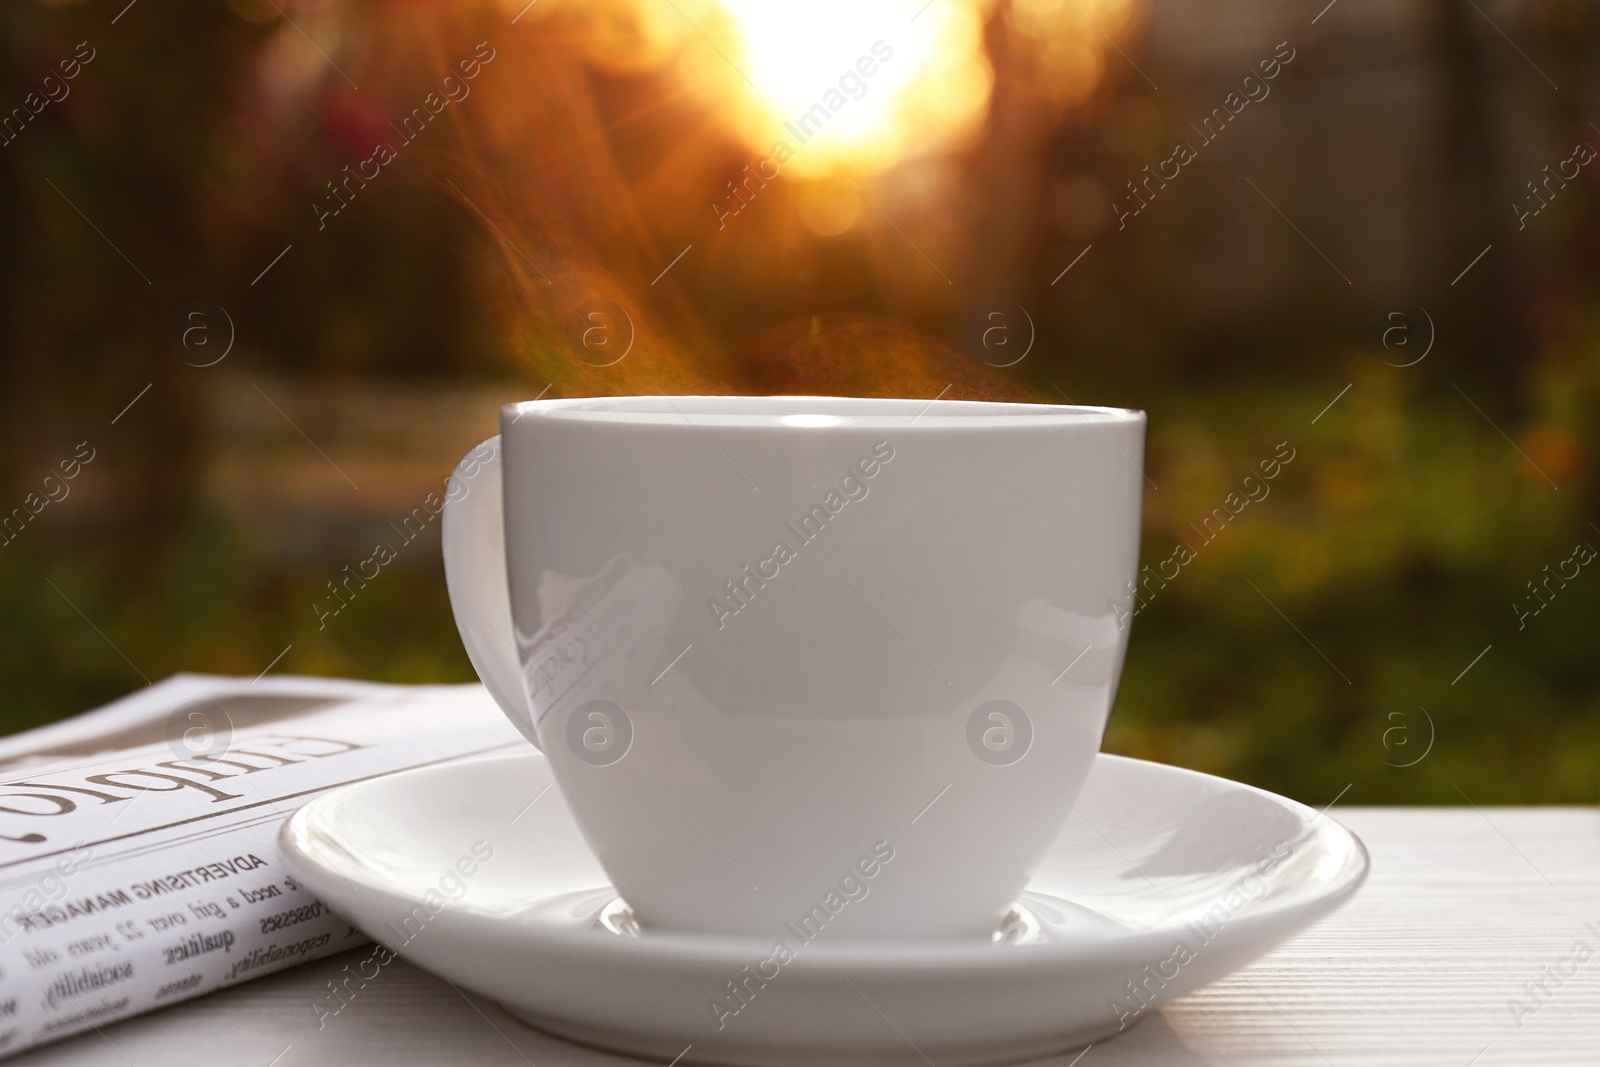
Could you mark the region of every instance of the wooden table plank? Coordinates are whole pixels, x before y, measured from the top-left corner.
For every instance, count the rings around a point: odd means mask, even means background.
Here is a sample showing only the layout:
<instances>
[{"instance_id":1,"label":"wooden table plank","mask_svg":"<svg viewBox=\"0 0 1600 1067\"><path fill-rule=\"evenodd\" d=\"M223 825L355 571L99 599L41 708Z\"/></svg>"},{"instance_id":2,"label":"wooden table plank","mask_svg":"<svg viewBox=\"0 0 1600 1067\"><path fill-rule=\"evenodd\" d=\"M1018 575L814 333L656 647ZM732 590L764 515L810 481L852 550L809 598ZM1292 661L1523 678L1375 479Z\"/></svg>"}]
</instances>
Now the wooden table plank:
<instances>
[{"instance_id":1,"label":"wooden table plank","mask_svg":"<svg viewBox=\"0 0 1600 1067\"><path fill-rule=\"evenodd\" d=\"M1123 1036L1088 1050L1076 1067L1172 1067L1176 1065L1273 1065L1277 1067L1376 1067L1600 1064L1600 811L1584 808L1339 809L1336 815L1365 840L1373 856L1373 875L1355 900L1335 916L1246 970L1173 1004ZM469 1063L490 1067L615 1066L636 1062L569 1045L526 1028L490 1003L397 961L321 1030L313 1006L344 966L368 954L360 949L77 1037L16 1058L17 1067L138 1067L176 1062L279 1067ZM1581 940L1593 954L1539 1000L1525 993L1523 983L1548 974ZM1516 998L1529 1005L1519 1022L1508 1003ZM1049 1062L1068 1067L1071 1055Z\"/></svg>"}]
</instances>

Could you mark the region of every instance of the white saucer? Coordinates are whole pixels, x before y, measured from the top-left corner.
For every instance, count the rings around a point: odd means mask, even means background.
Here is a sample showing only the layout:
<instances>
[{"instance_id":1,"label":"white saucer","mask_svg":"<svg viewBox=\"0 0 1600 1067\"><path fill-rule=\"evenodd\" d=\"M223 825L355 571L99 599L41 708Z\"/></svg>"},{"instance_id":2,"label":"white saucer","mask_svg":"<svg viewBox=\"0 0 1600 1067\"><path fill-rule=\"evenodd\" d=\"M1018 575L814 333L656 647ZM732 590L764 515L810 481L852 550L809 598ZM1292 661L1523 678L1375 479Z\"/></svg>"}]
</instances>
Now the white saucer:
<instances>
[{"instance_id":1,"label":"white saucer","mask_svg":"<svg viewBox=\"0 0 1600 1067\"><path fill-rule=\"evenodd\" d=\"M1156 1006L1240 967L1336 908L1356 891L1369 869L1365 849L1353 834L1310 808L1252 787L1164 765L1101 755L1066 825L998 941L829 942L825 930L808 944L782 930L794 952L788 962L774 962L773 940L636 931L549 777L543 756L528 754L407 771L344 788L303 806L284 826L281 845L291 870L341 915L410 961L491 998L539 1029L584 1044L665 1061L745 1064L963 1065L1017 1062L1101 1041L1152 1013ZM729 982L743 983L745 1003L731 997Z\"/></svg>"}]
</instances>

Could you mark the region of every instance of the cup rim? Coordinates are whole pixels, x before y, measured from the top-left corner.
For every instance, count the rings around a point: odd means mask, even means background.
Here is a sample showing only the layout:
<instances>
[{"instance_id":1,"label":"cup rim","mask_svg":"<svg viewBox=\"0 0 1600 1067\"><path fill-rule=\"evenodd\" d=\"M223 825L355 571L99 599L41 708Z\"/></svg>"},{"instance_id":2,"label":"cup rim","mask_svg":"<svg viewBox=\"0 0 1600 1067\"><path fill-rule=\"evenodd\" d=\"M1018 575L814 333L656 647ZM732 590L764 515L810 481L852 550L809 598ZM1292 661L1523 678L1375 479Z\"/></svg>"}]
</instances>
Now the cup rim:
<instances>
[{"instance_id":1,"label":"cup rim","mask_svg":"<svg viewBox=\"0 0 1600 1067\"><path fill-rule=\"evenodd\" d=\"M1090 424L1098 427L1145 422L1144 410L1093 405L1032 403L1000 401L786 395L644 395L579 397L513 402L501 406L502 425L508 427L528 417L566 421L644 426L730 427L795 432L811 429L852 428L879 430L913 430L965 428L1035 428Z\"/></svg>"}]
</instances>

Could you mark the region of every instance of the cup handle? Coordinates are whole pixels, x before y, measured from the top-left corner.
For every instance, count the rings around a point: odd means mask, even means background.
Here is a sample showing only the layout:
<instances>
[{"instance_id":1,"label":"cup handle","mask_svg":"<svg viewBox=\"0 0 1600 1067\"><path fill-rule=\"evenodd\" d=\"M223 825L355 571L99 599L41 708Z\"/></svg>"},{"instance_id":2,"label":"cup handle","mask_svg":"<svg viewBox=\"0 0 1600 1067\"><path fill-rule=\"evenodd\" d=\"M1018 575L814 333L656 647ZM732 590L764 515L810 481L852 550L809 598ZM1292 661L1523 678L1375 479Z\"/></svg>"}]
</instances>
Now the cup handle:
<instances>
[{"instance_id":1,"label":"cup handle","mask_svg":"<svg viewBox=\"0 0 1600 1067\"><path fill-rule=\"evenodd\" d=\"M453 614L468 657L487 690L525 737L539 747L522 684L519 655L515 644L506 565L501 437L497 435L482 442L459 462L448 479L443 510L441 536L445 576Z\"/></svg>"}]
</instances>

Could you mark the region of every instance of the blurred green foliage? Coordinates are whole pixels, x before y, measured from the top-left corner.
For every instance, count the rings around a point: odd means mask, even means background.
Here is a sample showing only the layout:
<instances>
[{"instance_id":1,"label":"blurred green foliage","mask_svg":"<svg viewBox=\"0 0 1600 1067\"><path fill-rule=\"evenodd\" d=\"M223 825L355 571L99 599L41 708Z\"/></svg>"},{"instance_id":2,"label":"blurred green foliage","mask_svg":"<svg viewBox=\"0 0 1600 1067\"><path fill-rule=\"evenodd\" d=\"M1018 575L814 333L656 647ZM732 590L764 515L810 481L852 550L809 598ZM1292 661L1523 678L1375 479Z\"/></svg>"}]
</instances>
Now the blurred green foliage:
<instances>
[{"instance_id":1,"label":"blurred green foliage","mask_svg":"<svg viewBox=\"0 0 1600 1067\"><path fill-rule=\"evenodd\" d=\"M1351 786L1344 803L1591 803L1600 798L1600 656L1595 656L1600 570L1587 565L1536 614L1529 590L1583 543L1600 549L1600 531L1592 525L1594 421L1586 416L1600 394L1592 360L1547 375L1534 396L1534 427L1509 442L1450 385L1438 390L1423 368L1391 369L1364 352L1347 360L1352 389L1311 425L1334 391L1192 393L1152 413L1152 475L1161 487L1148 493L1144 560L1165 559L1178 538L1194 544L1198 556L1139 613L1107 748L1237 777L1320 806ZM1222 535L1206 545L1186 524L1200 521L1281 440L1297 450L1262 502L1249 504Z\"/></svg>"},{"instance_id":2,"label":"blurred green foliage","mask_svg":"<svg viewBox=\"0 0 1600 1067\"><path fill-rule=\"evenodd\" d=\"M216 515L197 515L184 524L179 545L137 598L129 596L125 572L104 553L42 551L20 539L8 548L0 578L0 668L7 682L2 725L7 732L39 725L107 701L181 670L254 677L287 648L273 671L422 684L476 680L453 624L438 557L438 534L430 530L408 549L417 561L388 568L322 626L312 607L328 600L327 582L339 575L333 566L289 568L243 557L243 533Z\"/></svg>"}]
</instances>

